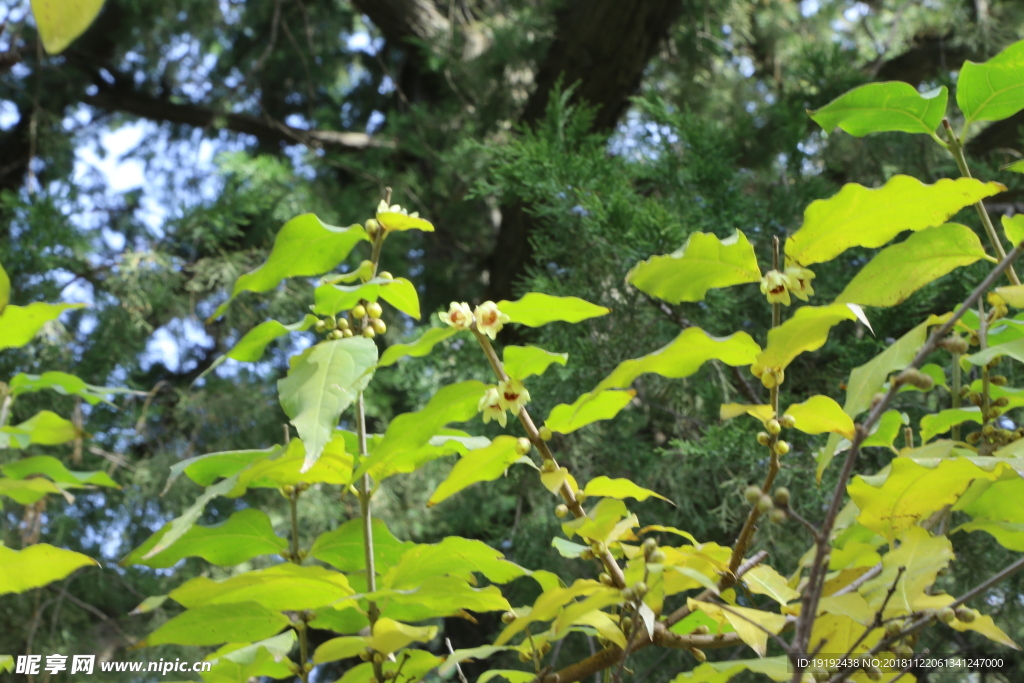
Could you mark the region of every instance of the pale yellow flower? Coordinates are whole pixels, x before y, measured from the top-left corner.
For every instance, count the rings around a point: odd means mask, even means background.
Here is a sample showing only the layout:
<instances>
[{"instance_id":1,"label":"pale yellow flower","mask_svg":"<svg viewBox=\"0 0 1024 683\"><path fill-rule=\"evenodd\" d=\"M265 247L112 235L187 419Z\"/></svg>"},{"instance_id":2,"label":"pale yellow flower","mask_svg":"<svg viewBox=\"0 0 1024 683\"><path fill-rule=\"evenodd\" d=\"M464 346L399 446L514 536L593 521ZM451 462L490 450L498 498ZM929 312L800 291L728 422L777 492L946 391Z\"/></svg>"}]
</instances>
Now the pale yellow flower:
<instances>
[{"instance_id":1,"label":"pale yellow flower","mask_svg":"<svg viewBox=\"0 0 1024 683\"><path fill-rule=\"evenodd\" d=\"M817 276L811 270L797 266L791 266L786 268L785 272L785 276L788 280L792 294L802 301L807 301L809 296L814 295L814 291L811 285L811 281Z\"/></svg>"},{"instance_id":2,"label":"pale yellow flower","mask_svg":"<svg viewBox=\"0 0 1024 683\"><path fill-rule=\"evenodd\" d=\"M760 287L761 292L767 296L767 300L771 303L775 303L780 302L787 306L791 304L790 293L790 282L788 277L776 270L770 270L764 276L761 282Z\"/></svg>"},{"instance_id":3,"label":"pale yellow flower","mask_svg":"<svg viewBox=\"0 0 1024 683\"><path fill-rule=\"evenodd\" d=\"M471 328L473 320L473 314L467 302L451 302L450 307L448 311L439 313L439 318L448 325L460 330L466 330Z\"/></svg>"},{"instance_id":4,"label":"pale yellow flower","mask_svg":"<svg viewBox=\"0 0 1024 683\"><path fill-rule=\"evenodd\" d=\"M482 414L482 418L485 425L495 419L502 427L507 427L507 416L505 411L500 404L499 394L497 389L493 387L488 389L478 403L478 409Z\"/></svg>"},{"instance_id":5,"label":"pale yellow flower","mask_svg":"<svg viewBox=\"0 0 1024 683\"><path fill-rule=\"evenodd\" d=\"M530 401L530 395L521 381L516 379L500 380L497 390L499 404L501 408L509 410L513 415L517 415L525 404Z\"/></svg>"},{"instance_id":6,"label":"pale yellow flower","mask_svg":"<svg viewBox=\"0 0 1024 683\"><path fill-rule=\"evenodd\" d=\"M498 332L502 330L504 324L510 321L510 317L499 310L494 302L490 301L486 301L476 307L474 314L479 332L487 335L490 339L494 340Z\"/></svg>"}]
</instances>

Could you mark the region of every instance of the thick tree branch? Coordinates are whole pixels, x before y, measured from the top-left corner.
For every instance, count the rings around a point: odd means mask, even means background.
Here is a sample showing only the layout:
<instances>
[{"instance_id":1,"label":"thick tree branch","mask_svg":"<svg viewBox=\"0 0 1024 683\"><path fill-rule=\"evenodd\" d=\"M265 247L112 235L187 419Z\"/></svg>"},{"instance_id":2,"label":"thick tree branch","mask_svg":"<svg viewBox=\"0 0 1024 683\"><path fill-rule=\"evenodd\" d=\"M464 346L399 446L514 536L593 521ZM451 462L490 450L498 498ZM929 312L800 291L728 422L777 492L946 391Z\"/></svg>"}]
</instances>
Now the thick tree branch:
<instances>
[{"instance_id":1,"label":"thick tree branch","mask_svg":"<svg viewBox=\"0 0 1024 683\"><path fill-rule=\"evenodd\" d=\"M404 42L414 38L423 41L431 41L449 31L449 21L438 9L432 0L353 0L352 4L360 11L367 15L389 41Z\"/></svg>"}]
</instances>

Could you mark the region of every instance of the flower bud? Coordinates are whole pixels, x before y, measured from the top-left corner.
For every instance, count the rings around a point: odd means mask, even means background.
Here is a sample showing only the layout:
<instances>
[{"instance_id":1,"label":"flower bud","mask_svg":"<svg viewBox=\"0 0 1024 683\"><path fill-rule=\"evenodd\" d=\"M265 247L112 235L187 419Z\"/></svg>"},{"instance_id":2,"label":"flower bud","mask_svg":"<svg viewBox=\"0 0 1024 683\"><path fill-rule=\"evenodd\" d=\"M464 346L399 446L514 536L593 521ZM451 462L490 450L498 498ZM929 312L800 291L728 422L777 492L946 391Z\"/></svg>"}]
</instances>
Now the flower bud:
<instances>
[{"instance_id":1,"label":"flower bud","mask_svg":"<svg viewBox=\"0 0 1024 683\"><path fill-rule=\"evenodd\" d=\"M376 334L384 334L387 329L386 325L382 319L378 318L372 318L370 322L371 322L371 327Z\"/></svg>"},{"instance_id":2,"label":"flower bud","mask_svg":"<svg viewBox=\"0 0 1024 683\"><path fill-rule=\"evenodd\" d=\"M542 472L546 473L550 473L555 472L558 468L556 464L553 460L549 459L545 459L543 463L541 468ZM517 446L518 449L518 443Z\"/></svg>"},{"instance_id":3,"label":"flower bud","mask_svg":"<svg viewBox=\"0 0 1024 683\"><path fill-rule=\"evenodd\" d=\"M755 377L760 378L763 373L765 369L765 366L759 363L753 363L750 367L751 374Z\"/></svg>"},{"instance_id":4,"label":"flower bud","mask_svg":"<svg viewBox=\"0 0 1024 683\"><path fill-rule=\"evenodd\" d=\"M342 330L335 329L331 331L326 335L328 339L333 340L341 339L344 335Z\"/></svg>"},{"instance_id":5,"label":"flower bud","mask_svg":"<svg viewBox=\"0 0 1024 683\"><path fill-rule=\"evenodd\" d=\"M902 627L900 623L896 621L888 621L885 626L885 632L886 636L891 637L895 637L902 631Z\"/></svg>"},{"instance_id":6,"label":"flower bud","mask_svg":"<svg viewBox=\"0 0 1024 683\"><path fill-rule=\"evenodd\" d=\"M385 657L384 653L378 652L374 652L372 659L375 664L383 664Z\"/></svg>"},{"instance_id":7,"label":"flower bud","mask_svg":"<svg viewBox=\"0 0 1024 683\"><path fill-rule=\"evenodd\" d=\"M502 614L501 619L502 623L506 625L511 624L516 618L515 612L508 611Z\"/></svg>"},{"instance_id":8,"label":"flower bud","mask_svg":"<svg viewBox=\"0 0 1024 683\"><path fill-rule=\"evenodd\" d=\"M342 337L347 338L352 337L354 332L350 329L345 329L343 330L342 331Z\"/></svg>"},{"instance_id":9,"label":"flower bud","mask_svg":"<svg viewBox=\"0 0 1024 683\"><path fill-rule=\"evenodd\" d=\"M759 432L756 438L759 444L763 446L768 446L771 439L770 435L766 432Z\"/></svg>"},{"instance_id":10,"label":"flower bud","mask_svg":"<svg viewBox=\"0 0 1024 683\"><path fill-rule=\"evenodd\" d=\"M790 446L788 442L779 440L774 445L774 451L777 455L782 456L788 454L790 450Z\"/></svg>"},{"instance_id":11,"label":"flower bud","mask_svg":"<svg viewBox=\"0 0 1024 683\"><path fill-rule=\"evenodd\" d=\"M648 538L643 541L642 548L645 556L648 556L656 550L657 550L657 541L653 538Z\"/></svg>"},{"instance_id":12,"label":"flower bud","mask_svg":"<svg viewBox=\"0 0 1024 683\"><path fill-rule=\"evenodd\" d=\"M966 442L971 445L975 445L979 443L981 437L981 433L976 431L971 433L966 436Z\"/></svg>"},{"instance_id":13,"label":"flower bud","mask_svg":"<svg viewBox=\"0 0 1024 683\"><path fill-rule=\"evenodd\" d=\"M992 401L992 405L996 407L1004 407L1008 405L1009 403L1009 398L1004 396L999 398Z\"/></svg>"},{"instance_id":14,"label":"flower bud","mask_svg":"<svg viewBox=\"0 0 1024 683\"><path fill-rule=\"evenodd\" d=\"M376 335L375 331L372 326L364 328L362 332L362 336L367 337L365 338L373 339Z\"/></svg>"},{"instance_id":15,"label":"flower bud","mask_svg":"<svg viewBox=\"0 0 1024 683\"><path fill-rule=\"evenodd\" d=\"M541 439L546 442L551 440L553 436L552 432L547 426L542 426L538 431Z\"/></svg>"},{"instance_id":16,"label":"flower bud","mask_svg":"<svg viewBox=\"0 0 1024 683\"><path fill-rule=\"evenodd\" d=\"M781 525L787 521L788 517L785 511L781 509L775 508L770 511L769 515L769 519L772 523Z\"/></svg>"},{"instance_id":17,"label":"flower bud","mask_svg":"<svg viewBox=\"0 0 1024 683\"><path fill-rule=\"evenodd\" d=\"M590 547L595 556L599 556L603 555L607 550L606 546L602 542L596 541L592 542Z\"/></svg>"},{"instance_id":18,"label":"flower bud","mask_svg":"<svg viewBox=\"0 0 1024 683\"><path fill-rule=\"evenodd\" d=\"M969 400L973 405L981 407L983 401L982 396L979 392L975 392L971 391L968 396Z\"/></svg>"},{"instance_id":19,"label":"flower bud","mask_svg":"<svg viewBox=\"0 0 1024 683\"><path fill-rule=\"evenodd\" d=\"M746 501L752 505L757 503L763 493L762 489L754 484L745 489L744 494Z\"/></svg>"},{"instance_id":20,"label":"flower bud","mask_svg":"<svg viewBox=\"0 0 1024 683\"><path fill-rule=\"evenodd\" d=\"M790 429L795 428L796 424L796 420L793 416L788 414L784 414L780 419L781 426L785 428Z\"/></svg>"},{"instance_id":21,"label":"flower bud","mask_svg":"<svg viewBox=\"0 0 1024 683\"><path fill-rule=\"evenodd\" d=\"M972 609L961 607L955 608L955 616L957 620L966 623L972 623L976 617L976 612Z\"/></svg>"},{"instance_id":22,"label":"flower bud","mask_svg":"<svg viewBox=\"0 0 1024 683\"><path fill-rule=\"evenodd\" d=\"M990 377L989 382L996 386L1005 386L1008 381L1007 377L1003 375L995 375Z\"/></svg>"},{"instance_id":23,"label":"flower bud","mask_svg":"<svg viewBox=\"0 0 1024 683\"><path fill-rule=\"evenodd\" d=\"M762 495L759 499L757 503L757 507L758 511L762 513L766 513L774 508L774 504L771 498L766 495Z\"/></svg>"},{"instance_id":24,"label":"flower bud","mask_svg":"<svg viewBox=\"0 0 1024 683\"><path fill-rule=\"evenodd\" d=\"M953 622L956 618L955 609L948 607L946 607L941 609L938 613L938 619L945 623L949 624Z\"/></svg>"},{"instance_id":25,"label":"flower bud","mask_svg":"<svg viewBox=\"0 0 1024 683\"><path fill-rule=\"evenodd\" d=\"M564 504L559 504L555 509L555 513L556 517L560 518L564 518L569 515L569 510L568 506Z\"/></svg>"},{"instance_id":26,"label":"flower bud","mask_svg":"<svg viewBox=\"0 0 1024 683\"><path fill-rule=\"evenodd\" d=\"M882 679L883 675L882 671L876 666L872 666L866 670L867 677L873 681L877 681Z\"/></svg>"},{"instance_id":27,"label":"flower bud","mask_svg":"<svg viewBox=\"0 0 1024 683\"><path fill-rule=\"evenodd\" d=\"M761 380L763 385L768 389L775 388L778 384L778 380L774 372L769 370L764 372L761 376Z\"/></svg>"},{"instance_id":28,"label":"flower bud","mask_svg":"<svg viewBox=\"0 0 1024 683\"><path fill-rule=\"evenodd\" d=\"M964 399L968 397L970 393L970 386L962 386L959 392L960 399Z\"/></svg>"},{"instance_id":29,"label":"flower bud","mask_svg":"<svg viewBox=\"0 0 1024 683\"><path fill-rule=\"evenodd\" d=\"M372 318L380 318L382 314L382 307L378 302L374 301L368 303L365 307L367 314Z\"/></svg>"},{"instance_id":30,"label":"flower bud","mask_svg":"<svg viewBox=\"0 0 1024 683\"><path fill-rule=\"evenodd\" d=\"M633 586L633 588L638 598L645 595L648 591L648 587L646 583L642 581L640 581Z\"/></svg>"},{"instance_id":31,"label":"flower bud","mask_svg":"<svg viewBox=\"0 0 1024 683\"><path fill-rule=\"evenodd\" d=\"M606 586L613 586L613 580L611 576L606 572L601 572L598 578L601 583Z\"/></svg>"},{"instance_id":32,"label":"flower bud","mask_svg":"<svg viewBox=\"0 0 1024 683\"><path fill-rule=\"evenodd\" d=\"M964 354L968 349L968 342L958 335L951 335L941 341L939 344L942 348L953 354Z\"/></svg>"},{"instance_id":33,"label":"flower bud","mask_svg":"<svg viewBox=\"0 0 1024 683\"><path fill-rule=\"evenodd\" d=\"M705 625L698 625L692 632L692 634L697 635L709 635L710 631L709 627Z\"/></svg>"},{"instance_id":34,"label":"flower bud","mask_svg":"<svg viewBox=\"0 0 1024 683\"><path fill-rule=\"evenodd\" d=\"M390 272L386 271L382 271L376 276L382 279L390 280L394 279L394 277Z\"/></svg>"},{"instance_id":35,"label":"flower bud","mask_svg":"<svg viewBox=\"0 0 1024 683\"><path fill-rule=\"evenodd\" d=\"M778 420L773 418L766 423L766 427L769 434L774 435L778 435L781 431L781 425Z\"/></svg>"},{"instance_id":36,"label":"flower bud","mask_svg":"<svg viewBox=\"0 0 1024 683\"><path fill-rule=\"evenodd\" d=\"M969 337L969 346L980 346L980 338L976 332L972 332Z\"/></svg>"},{"instance_id":37,"label":"flower bud","mask_svg":"<svg viewBox=\"0 0 1024 683\"><path fill-rule=\"evenodd\" d=\"M585 560L592 560L596 558L590 548L588 548L580 552L579 558Z\"/></svg>"},{"instance_id":38,"label":"flower bud","mask_svg":"<svg viewBox=\"0 0 1024 683\"><path fill-rule=\"evenodd\" d=\"M525 455L529 453L532 447L532 445L529 439L523 437L519 437L517 441L515 448L516 453L520 455Z\"/></svg>"},{"instance_id":39,"label":"flower bud","mask_svg":"<svg viewBox=\"0 0 1024 683\"><path fill-rule=\"evenodd\" d=\"M353 318L357 320L363 319L367 314L366 308L361 304L357 304L350 312Z\"/></svg>"},{"instance_id":40,"label":"flower bud","mask_svg":"<svg viewBox=\"0 0 1024 683\"><path fill-rule=\"evenodd\" d=\"M286 484L281 489L284 495L289 497L293 495L295 491L294 486L290 484Z\"/></svg>"},{"instance_id":41,"label":"flower bud","mask_svg":"<svg viewBox=\"0 0 1024 683\"><path fill-rule=\"evenodd\" d=\"M326 329L326 324L324 320L317 320L314 326L315 332L324 332Z\"/></svg>"},{"instance_id":42,"label":"flower bud","mask_svg":"<svg viewBox=\"0 0 1024 683\"><path fill-rule=\"evenodd\" d=\"M991 437L995 433L996 429L994 425L990 424L985 424L982 428L982 435L986 437Z\"/></svg>"},{"instance_id":43,"label":"flower bud","mask_svg":"<svg viewBox=\"0 0 1024 683\"><path fill-rule=\"evenodd\" d=\"M371 241L375 239L376 236L379 231L379 223L375 218L370 218L364 223L364 228Z\"/></svg>"},{"instance_id":44,"label":"flower bud","mask_svg":"<svg viewBox=\"0 0 1024 683\"><path fill-rule=\"evenodd\" d=\"M667 560L665 553L660 550L656 550L649 555L648 561L653 564L662 564Z\"/></svg>"},{"instance_id":45,"label":"flower bud","mask_svg":"<svg viewBox=\"0 0 1024 683\"><path fill-rule=\"evenodd\" d=\"M620 592L622 599L626 602L633 602L636 598L636 591L632 588L627 588Z\"/></svg>"},{"instance_id":46,"label":"flower bud","mask_svg":"<svg viewBox=\"0 0 1024 683\"><path fill-rule=\"evenodd\" d=\"M791 495L789 490L784 487L778 487L774 493L774 500L777 504L782 505L789 505Z\"/></svg>"},{"instance_id":47,"label":"flower bud","mask_svg":"<svg viewBox=\"0 0 1024 683\"><path fill-rule=\"evenodd\" d=\"M693 655L698 663L704 663L706 660L706 656L704 652L700 649L696 648L690 648L690 651Z\"/></svg>"},{"instance_id":48,"label":"flower bud","mask_svg":"<svg viewBox=\"0 0 1024 683\"><path fill-rule=\"evenodd\" d=\"M633 621L631 617L626 616L621 619L620 624L620 628L624 634L628 635L631 631L633 626Z\"/></svg>"}]
</instances>

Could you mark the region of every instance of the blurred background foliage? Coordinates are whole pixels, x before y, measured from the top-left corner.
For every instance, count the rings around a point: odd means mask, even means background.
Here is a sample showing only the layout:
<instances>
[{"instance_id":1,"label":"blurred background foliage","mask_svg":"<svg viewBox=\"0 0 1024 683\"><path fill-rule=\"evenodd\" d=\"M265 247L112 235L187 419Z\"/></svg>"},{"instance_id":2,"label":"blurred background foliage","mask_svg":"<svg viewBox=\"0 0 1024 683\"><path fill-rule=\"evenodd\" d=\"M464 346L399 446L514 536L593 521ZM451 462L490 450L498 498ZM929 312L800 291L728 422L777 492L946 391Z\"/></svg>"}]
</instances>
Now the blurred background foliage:
<instances>
[{"instance_id":1,"label":"blurred background foliage","mask_svg":"<svg viewBox=\"0 0 1024 683\"><path fill-rule=\"evenodd\" d=\"M4 498L0 541L20 548L30 514L41 513L41 539L91 554L105 563L38 592L0 599L0 653L96 653L108 659L198 657L196 650L126 650L169 616L162 610L129 614L145 596L162 594L200 572L225 572L188 559L172 571L117 567L115 562L195 498L199 488L182 480L160 497L170 466L181 458L215 451L266 447L285 438L274 384L304 340L278 344L256 365L228 362L198 379L238 336L265 319L298 320L310 298L313 283L293 280L266 296L242 296L219 321L204 323L238 275L262 262L281 223L307 210L338 226L366 220L388 185L398 202L434 221L436 234L401 234L388 242L384 268L415 281L430 317L450 301L511 298L530 290L580 296L614 310L591 324L509 332L504 340L570 353L570 362L529 385L539 413L592 388L618 362L656 349L691 324L722 336L740 328L763 340L770 314L755 286L712 292L704 303L669 306L648 299L623 283L626 271L641 258L675 250L695 231L748 234L767 270L773 238L798 228L805 205L853 181L873 186L900 172L931 181L957 170L925 136L822 134L804 112L871 80L906 80L923 90L953 84L963 59L984 59L1023 35L1024 6L1007 0L801 0L217 0L109 0L95 25L59 57L43 56L25 2L10 0L4 5L0 83L0 260L13 278L14 303L59 299L88 302L28 348L0 355L0 376L62 368L92 383L128 386L151 394L85 410L88 438L79 469L108 469L124 488L30 511ZM641 377L633 406L617 419L557 440L557 453L581 482L596 474L627 476L670 497L678 506L650 501L639 506L640 520L686 528L702 540L730 544L745 515L742 492L765 468L751 423L718 423L721 401L759 402L763 390L744 373L713 363L685 382ZM425 501L451 462L439 462L415 475L389 480L376 509L398 536L427 543L454 534L485 540L525 567L556 569L568 581L585 567L561 562L549 541L557 529L552 496L521 471L426 510ZM791 366L783 402L817 392L841 399L845 375L932 312L948 311L983 276L983 264L958 271L893 309L870 311L876 338L851 324L839 328L824 348ZM381 431L393 415L417 408L445 382L486 375L481 355L455 341L380 374L368 399L372 426ZM1022 182L996 170L1023 150L1020 115L978 132L968 148L977 174L1011 187L990 205L998 213L1020 212ZM985 536L957 534L955 569L943 580L952 593L1006 562L1005 553ZM824 497L814 483L813 439L798 441L781 477L808 518L819 517ZM311 537L356 515L356 501L326 488L305 499L303 532ZM807 540L788 527L765 527L758 540L781 571L792 571ZM854 249L817 274L815 304L830 301L868 256ZM636 678L663 682L694 663L688 654L645 652L633 659ZM1024 641L1021 577L992 599L996 621L1019 642ZM241 506L259 506L281 523L286 503L274 492L214 503L202 523L216 523ZM445 629L457 649L491 641L498 615L479 615L478 623L450 618ZM941 630L932 651L991 651L971 635ZM391 317L384 345L416 337L429 322ZM55 401L67 415L74 402L40 395L17 405L16 421ZM937 391L930 398L902 393L900 406L915 421L927 404L949 400ZM557 657L562 664L589 653L590 643L569 639ZM513 605L531 601L530 586L513 584ZM314 680L327 681L340 670L321 667Z\"/></svg>"}]
</instances>

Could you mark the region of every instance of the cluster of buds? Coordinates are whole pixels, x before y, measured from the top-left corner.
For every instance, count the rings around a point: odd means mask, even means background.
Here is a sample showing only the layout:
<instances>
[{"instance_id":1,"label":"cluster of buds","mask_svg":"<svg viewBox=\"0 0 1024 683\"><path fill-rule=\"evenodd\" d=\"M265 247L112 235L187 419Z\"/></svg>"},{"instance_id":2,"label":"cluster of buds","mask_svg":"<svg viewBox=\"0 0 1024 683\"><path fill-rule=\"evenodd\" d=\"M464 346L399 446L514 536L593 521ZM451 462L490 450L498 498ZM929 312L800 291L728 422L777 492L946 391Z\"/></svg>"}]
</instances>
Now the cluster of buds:
<instances>
[{"instance_id":1,"label":"cluster of buds","mask_svg":"<svg viewBox=\"0 0 1024 683\"><path fill-rule=\"evenodd\" d=\"M490 300L478 305L472 312L467 302L451 302L449 311L439 313L439 318L446 324L459 330L468 330L472 328L475 321L477 331L493 340L503 328L504 324L510 322L510 317L500 311L495 303Z\"/></svg>"},{"instance_id":2,"label":"cluster of buds","mask_svg":"<svg viewBox=\"0 0 1024 683\"><path fill-rule=\"evenodd\" d=\"M666 560L665 553L658 548L657 542L654 538L649 538L644 541L642 547L646 562L650 564L663 564Z\"/></svg>"},{"instance_id":3,"label":"cluster of buds","mask_svg":"<svg viewBox=\"0 0 1024 683\"><path fill-rule=\"evenodd\" d=\"M759 363L754 362L750 367L751 374L759 379L766 388L771 389L780 385L784 382L785 376L784 369L776 367L767 367Z\"/></svg>"},{"instance_id":4,"label":"cluster of buds","mask_svg":"<svg viewBox=\"0 0 1024 683\"><path fill-rule=\"evenodd\" d=\"M757 440L759 444L770 448L775 455L782 456L788 454L790 450L790 444L783 440L777 438L783 428L791 429L795 427L796 423L796 419L790 415L786 414L777 419L773 418L765 422L766 431L759 432L757 436Z\"/></svg>"},{"instance_id":5,"label":"cluster of buds","mask_svg":"<svg viewBox=\"0 0 1024 683\"><path fill-rule=\"evenodd\" d=\"M383 311L379 303L372 301L365 304L358 304L350 311L350 315L353 320L362 323L362 336L372 339L379 334L385 334L387 327L381 317Z\"/></svg>"},{"instance_id":6,"label":"cluster of buds","mask_svg":"<svg viewBox=\"0 0 1024 683\"><path fill-rule=\"evenodd\" d=\"M761 488L755 485L750 485L744 492L744 497L749 504L755 507L760 514L769 514L769 519L774 523L780 524L786 521L787 517L786 511L790 501L790 491L782 486L776 490L773 497L764 492Z\"/></svg>"},{"instance_id":7,"label":"cluster of buds","mask_svg":"<svg viewBox=\"0 0 1024 683\"><path fill-rule=\"evenodd\" d=\"M1004 299L997 292L988 292L987 299L991 307L988 316L988 322L991 323L999 319L1006 317L1009 313L1008 307Z\"/></svg>"},{"instance_id":8,"label":"cluster of buds","mask_svg":"<svg viewBox=\"0 0 1024 683\"><path fill-rule=\"evenodd\" d=\"M910 385L923 391L928 391L934 387L934 379L916 368L911 367L904 370L897 375L894 380L896 386Z\"/></svg>"},{"instance_id":9,"label":"cluster of buds","mask_svg":"<svg viewBox=\"0 0 1024 683\"><path fill-rule=\"evenodd\" d=\"M482 413L485 424L495 420L503 427L507 427L507 420L506 411L511 411L513 415L518 415L522 409L530 399L530 394L521 381L516 379L501 380L497 387L492 387L488 389L478 403L478 410Z\"/></svg>"},{"instance_id":10,"label":"cluster of buds","mask_svg":"<svg viewBox=\"0 0 1024 683\"><path fill-rule=\"evenodd\" d=\"M765 294L769 303L780 303L787 306L791 304L791 294L802 301L807 301L814 292L811 282L816 276L811 270L798 266L788 266L783 273L774 269L767 272L763 277L760 284L761 293Z\"/></svg>"}]
</instances>

